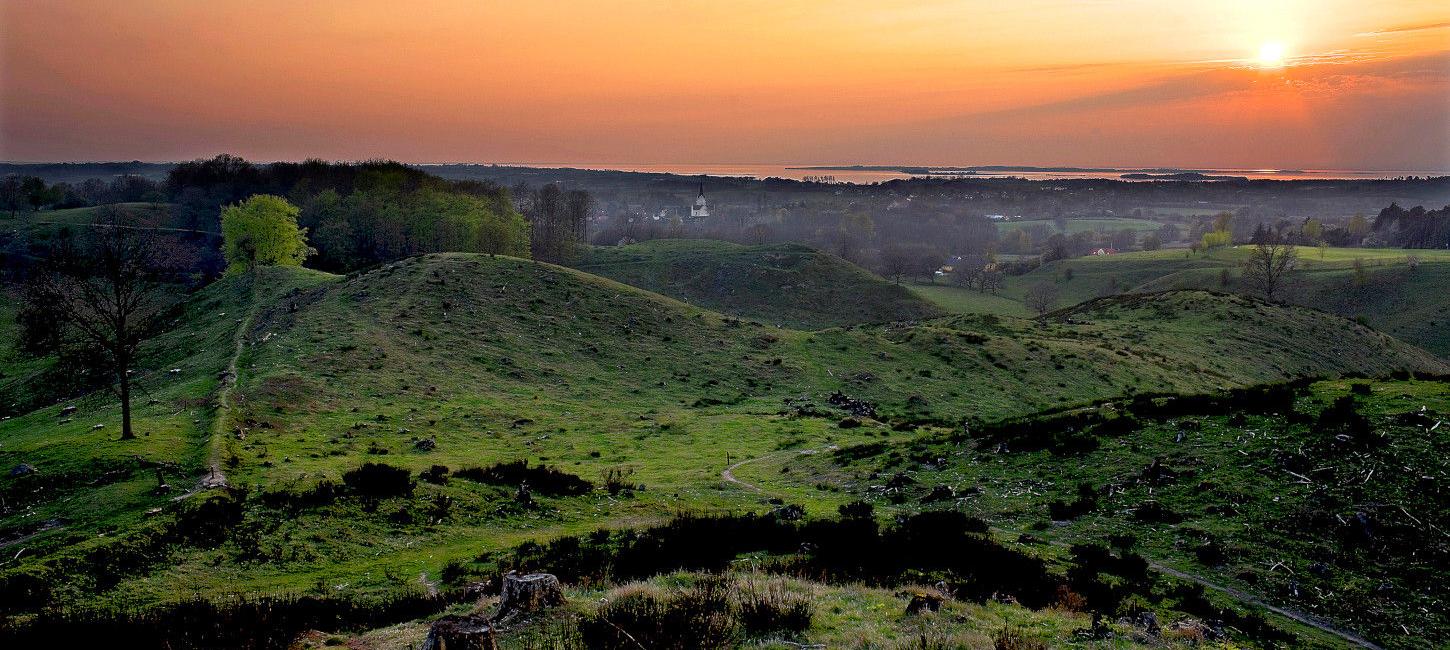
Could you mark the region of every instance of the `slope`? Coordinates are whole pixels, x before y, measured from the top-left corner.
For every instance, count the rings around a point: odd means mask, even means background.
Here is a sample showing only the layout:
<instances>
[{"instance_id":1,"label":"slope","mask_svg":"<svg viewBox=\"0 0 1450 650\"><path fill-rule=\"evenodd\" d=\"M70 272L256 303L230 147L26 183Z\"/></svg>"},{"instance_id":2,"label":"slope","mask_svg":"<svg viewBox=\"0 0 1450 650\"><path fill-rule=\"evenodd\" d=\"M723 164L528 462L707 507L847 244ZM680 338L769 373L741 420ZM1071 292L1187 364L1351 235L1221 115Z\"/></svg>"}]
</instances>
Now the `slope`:
<instances>
[{"instance_id":1,"label":"slope","mask_svg":"<svg viewBox=\"0 0 1450 650\"><path fill-rule=\"evenodd\" d=\"M1050 427L980 430L970 437L923 438L814 456L792 455L750 466L744 477L785 498L829 486L905 513L938 506L945 499L1003 529L1055 544L1096 544L1132 547L1165 566L1227 590L1237 590L1349 630L1389 647L1423 647L1450 634L1450 591L1442 577L1450 551L1450 515L1441 485L1450 469L1441 450L1450 440L1444 421L1450 408L1450 380L1392 381L1332 380L1276 394L1250 394L1208 402L1118 402L1093 411L1101 420L1064 419Z\"/></svg>"},{"instance_id":2,"label":"slope","mask_svg":"<svg viewBox=\"0 0 1450 650\"><path fill-rule=\"evenodd\" d=\"M1324 249L1300 247L1298 270L1291 274L1285 300L1361 321L1391 335L1445 357L1450 355L1450 319L1443 316L1450 308L1450 293L1444 290L1450 280L1450 252L1428 250L1333 248ZM1009 315L1024 313L1023 294L1034 285L1046 283L1056 288L1060 307L1102 296L1125 292L1149 292L1177 289L1243 290L1240 267L1249 254L1248 245L1199 254L1184 250L1165 250L1080 258L1050 263L1024 275L1007 278L1000 296L944 285L914 287L915 292L953 313L994 313Z\"/></svg>"},{"instance_id":3,"label":"slope","mask_svg":"<svg viewBox=\"0 0 1450 650\"><path fill-rule=\"evenodd\" d=\"M898 285L894 285L838 257L797 244L779 244L748 246L708 240L659 240L624 246L591 248L575 266L579 269L724 313L799 329L814 329L851 324L915 320L942 315L940 310Z\"/></svg>"},{"instance_id":4,"label":"slope","mask_svg":"<svg viewBox=\"0 0 1450 650\"><path fill-rule=\"evenodd\" d=\"M964 419L982 421L1083 404L1134 392L1197 392L1304 376L1446 370L1442 361L1387 337L1323 313L1204 292L1175 292L1099 303L1047 321L974 316L807 332L752 325L578 271L507 257L446 254L417 257L349 277L281 270L223 281L193 298L178 329L157 342L155 401L141 411L141 441L123 444L107 438L114 407L101 393L86 400L76 420L65 421L55 406L0 424L6 463L32 462L40 473L0 478L8 499L3 524L6 539L25 538L25 553L3 562L1 578L39 589L14 608L59 604L151 603L190 595L325 591L339 595L398 593L456 560L548 535L653 521L684 508L758 507L763 497L718 478L736 460L786 450L858 444L916 426L952 430ZM235 490L211 511L157 493L133 456L173 463L193 481L204 475L212 448ZM460 469L520 460L547 465L608 489L554 493L535 482L535 496L521 502L518 485L446 477ZM368 461L435 476L394 499L361 498L338 480ZM236 388L211 438L219 374L230 362L243 323ZM158 527L193 531L139 554L116 554L114 548ZM800 499L813 512L835 507L843 496L825 490ZM186 527L203 515L211 518L202 535ZM111 476L102 461L128 463L123 471ZM1330 342L1307 349L1300 339Z\"/></svg>"}]
</instances>

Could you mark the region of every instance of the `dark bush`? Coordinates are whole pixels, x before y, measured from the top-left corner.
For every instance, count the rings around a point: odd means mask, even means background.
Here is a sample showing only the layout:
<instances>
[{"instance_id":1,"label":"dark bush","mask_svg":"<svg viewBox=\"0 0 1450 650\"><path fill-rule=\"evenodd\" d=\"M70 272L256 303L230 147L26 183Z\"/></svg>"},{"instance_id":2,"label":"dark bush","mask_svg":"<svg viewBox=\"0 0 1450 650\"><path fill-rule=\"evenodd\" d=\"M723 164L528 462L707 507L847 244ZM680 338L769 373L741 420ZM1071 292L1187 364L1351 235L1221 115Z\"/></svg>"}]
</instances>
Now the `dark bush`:
<instances>
[{"instance_id":1,"label":"dark bush","mask_svg":"<svg viewBox=\"0 0 1450 650\"><path fill-rule=\"evenodd\" d=\"M1134 517L1139 521L1153 523L1176 523L1182 520L1182 517L1156 501L1149 501L1138 507L1134 512Z\"/></svg>"},{"instance_id":2,"label":"dark bush","mask_svg":"<svg viewBox=\"0 0 1450 650\"><path fill-rule=\"evenodd\" d=\"M411 495L414 487L410 472L405 469L381 463L366 463L358 468L344 473L343 478L344 483L352 493L365 497L382 498Z\"/></svg>"},{"instance_id":3,"label":"dark bush","mask_svg":"<svg viewBox=\"0 0 1450 650\"><path fill-rule=\"evenodd\" d=\"M1338 398L1319 414L1316 425L1322 432L1345 435L1355 444L1362 447L1377 446L1386 441L1382 438L1373 434L1368 417L1358 412L1358 405L1353 395L1345 395Z\"/></svg>"},{"instance_id":4,"label":"dark bush","mask_svg":"<svg viewBox=\"0 0 1450 650\"><path fill-rule=\"evenodd\" d=\"M461 469L453 472L453 476L482 483L517 487L526 483L533 493L555 496L575 496L589 493L593 488L593 484L580 477L549 466L530 466L526 460L501 463L485 468L475 467Z\"/></svg>"},{"instance_id":5,"label":"dark bush","mask_svg":"<svg viewBox=\"0 0 1450 650\"><path fill-rule=\"evenodd\" d=\"M813 605L808 597L786 591L781 584L773 582L761 588L751 581L742 591L739 598L738 615L740 625L747 635L758 636L779 632L803 632L810 627L813 615Z\"/></svg>"},{"instance_id":6,"label":"dark bush","mask_svg":"<svg viewBox=\"0 0 1450 650\"><path fill-rule=\"evenodd\" d=\"M48 611L23 624L9 622L0 624L0 647L36 647L53 646L99 648L213 649L282 650L290 647L300 633L309 629L332 630L376 628L422 617L441 611L448 601L444 596L419 593L406 593L371 599L292 596L234 599L219 603L196 598L148 609L60 610Z\"/></svg>"},{"instance_id":7,"label":"dark bush","mask_svg":"<svg viewBox=\"0 0 1450 650\"><path fill-rule=\"evenodd\" d=\"M325 506L334 502L341 495L342 487L330 479L322 479L309 487L289 486L260 493L261 502L269 508L293 511L299 511L306 508Z\"/></svg>"},{"instance_id":8,"label":"dark bush","mask_svg":"<svg viewBox=\"0 0 1450 650\"><path fill-rule=\"evenodd\" d=\"M444 485L448 483L449 468L442 465L433 465L430 468L419 473L419 478L426 482L438 485Z\"/></svg>"},{"instance_id":9,"label":"dark bush","mask_svg":"<svg viewBox=\"0 0 1450 650\"><path fill-rule=\"evenodd\" d=\"M1070 520L1095 510L1097 506L1097 496L1096 491L1091 484L1083 483L1078 485L1076 499L1070 503L1062 500L1055 500L1049 503L1049 512L1052 519L1060 521Z\"/></svg>"},{"instance_id":10,"label":"dark bush","mask_svg":"<svg viewBox=\"0 0 1450 650\"><path fill-rule=\"evenodd\" d=\"M221 543L226 537L228 529L241 519L244 493L231 490L222 490L205 493L200 499L185 501L177 516L175 532L184 541L198 545L211 546Z\"/></svg>"},{"instance_id":11,"label":"dark bush","mask_svg":"<svg viewBox=\"0 0 1450 650\"><path fill-rule=\"evenodd\" d=\"M587 647L604 650L637 650L642 647L654 650L690 650L728 647L738 635L737 622L731 613L729 593L723 579L716 577L701 578L693 588L665 593L645 588L625 589L599 608L596 613L579 621L579 632Z\"/></svg>"}]
</instances>

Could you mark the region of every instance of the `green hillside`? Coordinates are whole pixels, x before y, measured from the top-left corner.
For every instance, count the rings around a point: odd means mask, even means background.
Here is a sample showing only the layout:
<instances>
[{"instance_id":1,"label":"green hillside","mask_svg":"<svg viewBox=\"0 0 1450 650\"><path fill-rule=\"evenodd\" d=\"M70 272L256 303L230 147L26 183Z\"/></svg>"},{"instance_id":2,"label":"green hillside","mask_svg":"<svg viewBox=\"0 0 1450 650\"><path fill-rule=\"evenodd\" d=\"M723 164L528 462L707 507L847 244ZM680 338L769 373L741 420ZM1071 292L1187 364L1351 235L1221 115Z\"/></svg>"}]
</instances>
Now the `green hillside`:
<instances>
[{"instance_id":1,"label":"green hillside","mask_svg":"<svg viewBox=\"0 0 1450 650\"><path fill-rule=\"evenodd\" d=\"M1279 399L1246 397L1194 406L1119 402L1092 411L1101 420L1064 420L1033 433L1011 429L980 431L965 440L960 436L879 443L831 454L769 458L739 475L785 498L827 487L907 512L929 508L945 499L1011 533L1028 533L1040 546L1088 542L1107 545L1116 537L1160 565L1342 625L1388 647L1415 648L1450 634L1449 593L1442 570L1450 557L1450 515L1441 485L1450 470L1442 450L1450 438L1442 422L1450 411L1450 381L1325 381Z\"/></svg>"},{"instance_id":2,"label":"green hillside","mask_svg":"<svg viewBox=\"0 0 1450 650\"><path fill-rule=\"evenodd\" d=\"M1299 247L1299 269L1292 274L1285 298L1290 302L1360 320L1381 331L1445 357L1450 355L1450 319L1444 316L1450 309L1450 294L1443 290L1450 277L1450 251L1426 250L1333 248L1323 249ZM996 295L950 286L950 278L938 285L912 287L915 292L953 313L992 313L1018 316L1027 312L1021 300L1029 288L1040 283L1051 283L1059 293L1058 306L1068 306L1103 295L1126 292L1149 292L1173 289L1241 290L1240 267L1249 254L1248 245L1199 254L1180 249L1085 257L1051 263L1024 275L1006 277L1004 289ZM1406 260L1412 256L1418 261L1413 270ZM1354 270L1358 259L1361 271Z\"/></svg>"},{"instance_id":3,"label":"green hillside","mask_svg":"<svg viewBox=\"0 0 1450 650\"><path fill-rule=\"evenodd\" d=\"M657 240L625 246L590 248L576 265L579 269L723 313L799 329L815 329L851 324L914 320L939 316L942 312L928 302L840 258L801 245L783 244L747 246L709 240Z\"/></svg>"},{"instance_id":4,"label":"green hillside","mask_svg":"<svg viewBox=\"0 0 1450 650\"><path fill-rule=\"evenodd\" d=\"M809 332L754 325L576 270L500 256L442 254L417 257L346 277L285 268L225 279L192 297L176 330L152 342L137 414L137 441L117 441L117 406L104 391L0 422L0 461L7 468L29 465L35 472L0 475L5 505L0 534L9 559L0 562L7 609L24 613L46 605L134 606L235 593L318 593L340 598L406 592L440 579L444 566L529 540L656 522L682 509L768 508L759 493L721 473L744 459L864 443L920 426L925 433L1144 392L1197 393L1306 376L1448 370L1442 361L1381 334L1324 313L1206 292L1173 292L1102 301L1045 321L989 316L957 316L909 324L866 325ZM384 462L419 475L437 465L456 471L514 461L554 466L596 486L585 492L552 492L536 480L532 506L520 506L517 483L476 478L418 482L409 496L378 500L336 495L346 473L368 462ZM815 514L830 513L850 495L817 489L792 500ZM234 490L189 493L214 468L223 473ZM156 491L158 464L172 490ZM225 379L233 366L239 376L234 390Z\"/></svg>"}]
</instances>

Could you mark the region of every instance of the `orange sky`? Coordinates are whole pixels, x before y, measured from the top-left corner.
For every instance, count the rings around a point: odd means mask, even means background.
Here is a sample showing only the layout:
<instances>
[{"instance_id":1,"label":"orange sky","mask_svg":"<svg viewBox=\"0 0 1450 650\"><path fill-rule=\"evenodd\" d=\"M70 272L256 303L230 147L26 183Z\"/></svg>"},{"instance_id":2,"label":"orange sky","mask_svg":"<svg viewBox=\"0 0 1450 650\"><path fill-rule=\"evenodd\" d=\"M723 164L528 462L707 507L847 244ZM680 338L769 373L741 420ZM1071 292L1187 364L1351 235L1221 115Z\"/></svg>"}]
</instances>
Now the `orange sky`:
<instances>
[{"instance_id":1,"label":"orange sky","mask_svg":"<svg viewBox=\"0 0 1450 650\"><path fill-rule=\"evenodd\" d=\"M1170 166L1450 170L1450 2L1047 0L1004 2L854 0L464 1L0 0L0 160L176 160L229 152L260 160L308 158L561 163L892 163ZM1254 58L1266 42L1282 43L1289 58L1283 67L1262 67Z\"/></svg>"}]
</instances>

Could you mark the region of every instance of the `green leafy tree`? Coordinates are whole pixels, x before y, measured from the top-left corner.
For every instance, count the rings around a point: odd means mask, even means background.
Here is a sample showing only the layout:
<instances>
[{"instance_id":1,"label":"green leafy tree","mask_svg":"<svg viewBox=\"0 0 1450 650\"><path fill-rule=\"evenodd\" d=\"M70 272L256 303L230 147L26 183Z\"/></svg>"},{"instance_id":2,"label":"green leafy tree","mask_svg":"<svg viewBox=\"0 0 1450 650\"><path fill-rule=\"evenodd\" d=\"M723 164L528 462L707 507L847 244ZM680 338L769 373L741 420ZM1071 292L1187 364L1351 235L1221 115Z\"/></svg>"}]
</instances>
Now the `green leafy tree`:
<instances>
[{"instance_id":1,"label":"green leafy tree","mask_svg":"<svg viewBox=\"0 0 1450 650\"><path fill-rule=\"evenodd\" d=\"M227 262L227 273L238 273L260 266L299 266L313 251L307 246L306 229L298 226L297 219L300 210L280 196L261 194L252 196L239 204L229 206L223 210L221 217L224 256Z\"/></svg>"}]
</instances>

